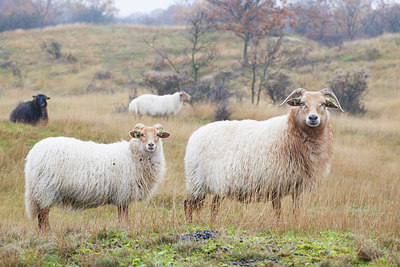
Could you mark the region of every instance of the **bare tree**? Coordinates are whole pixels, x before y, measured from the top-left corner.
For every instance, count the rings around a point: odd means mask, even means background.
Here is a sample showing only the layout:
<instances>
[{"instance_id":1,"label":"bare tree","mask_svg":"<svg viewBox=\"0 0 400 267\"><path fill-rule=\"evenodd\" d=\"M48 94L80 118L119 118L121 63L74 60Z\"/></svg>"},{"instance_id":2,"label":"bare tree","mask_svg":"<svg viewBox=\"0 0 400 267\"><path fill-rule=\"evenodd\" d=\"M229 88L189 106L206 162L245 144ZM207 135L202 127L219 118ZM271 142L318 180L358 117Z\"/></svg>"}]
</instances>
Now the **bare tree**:
<instances>
[{"instance_id":1,"label":"bare tree","mask_svg":"<svg viewBox=\"0 0 400 267\"><path fill-rule=\"evenodd\" d=\"M195 87L197 85L201 69L205 67L210 65L216 54L215 43L215 38L212 34L216 29L215 23L212 19L211 10L205 5L195 7L188 15L187 24L187 39L191 45L190 56L190 63L191 69L188 75L193 79Z\"/></svg>"},{"instance_id":2,"label":"bare tree","mask_svg":"<svg viewBox=\"0 0 400 267\"><path fill-rule=\"evenodd\" d=\"M167 61L171 68L177 73L181 73L178 67L179 66L176 66L173 59L170 54L165 48L163 45L164 44L157 44L158 37L156 34L152 39L151 41L145 40L144 39L145 44L146 44L152 48L162 59L163 60Z\"/></svg>"},{"instance_id":3,"label":"bare tree","mask_svg":"<svg viewBox=\"0 0 400 267\"><path fill-rule=\"evenodd\" d=\"M279 1L279 5L275 0L206 0L216 7L215 18L219 23L219 27L224 30L232 31L236 35L243 40L244 44L243 53L243 61L246 62L249 43L254 38L259 38L268 34L271 30L283 25L289 13L288 9L286 9L286 0Z\"/></svg>"},{"instance_id":4,"label":"bare tree","mask_svg":"<svg viewBox=\"0 0 400 267\"><path fill-rule=\"evenodd\" d=\"M257 39L253 39L251 43L251 48L248 59L248 62L243 62L242 66L250 72L250 87L252 104L256 103L258 105L260 101L262 91L268 88L268 82L272 79L276 79L285 68L292 67L300 60L305 58L306 51L300 48L287 48L282 46L283 36L282 32L278 37L271 37L264 40ZM273 102L277 101L276 97L277 92L273 90L267 90L267 94L269 95Z\"/></svg>"},{"instance_id":5,"label":"bare tree","mask_svg":"<svg viewBox=\"0 0 400 267\"><path fill-rule=\"evenodd\" d=\"M157 36L154 36L152 41L145 41L162 59L166 61L171 68L178 74L184 74L190 78L191 86L195 91L200 77L205 76L205 69L210 66L216 55L216 47L215 49L216 37L213 33L214 33L216 29L212 14L212 10L209 9L209 5L205 3L201 3L191 8L187 8L181 7L181 17L186 23L186 33L184 37L188 42L186 49L184 49L187 61L182 64L176 65L176 61L169 50L168 52L162 44L157 44Z\"/></svg>"},{"instance_id":6,"label":"bare tree","mask_svg":"<svg viewBox=\"0 0 400 267\"><path fill-rule=\"evenodd\" d=\"M356 37L362 26L362 19L365 14L371 9L371 0L333 0L334 7L335 11L335 18L336 22L342 29L342 30L346 35L346 37L352 40Z\"/></svg>"}]
</instances>

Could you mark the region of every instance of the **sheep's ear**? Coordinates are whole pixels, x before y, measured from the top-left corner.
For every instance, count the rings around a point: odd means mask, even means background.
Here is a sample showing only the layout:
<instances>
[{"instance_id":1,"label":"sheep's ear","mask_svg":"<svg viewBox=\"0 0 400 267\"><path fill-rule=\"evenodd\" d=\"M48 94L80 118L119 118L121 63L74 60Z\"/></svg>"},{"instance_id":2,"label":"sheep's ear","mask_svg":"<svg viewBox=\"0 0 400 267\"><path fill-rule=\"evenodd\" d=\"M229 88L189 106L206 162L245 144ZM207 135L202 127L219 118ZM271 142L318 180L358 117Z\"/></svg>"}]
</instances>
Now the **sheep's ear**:
<instances>
[{"instance_id":1,"label":"sheep's ear","mask_svg":"<svg viewBox=\"0 0 400 267\"><path fill-rule=\"evenodd\" d=\"M333 99L326 99L325 106L329 108L335 108L335 109L339 108L336 104Z\"/></svg>"},{"instance_id":2,"label":"sheep's ear","mask_svg":"<svg viewBox=\"0 0 400 267\"><path fill-rule=\"evenodd\" d=\"M46 100L50 100L51 98L47 96L45 98Z\"/></svg>"},{"instance_id":3,"label":"sheep's ear","mask_svg":"<svg viewBox=\"0 0 400 267\"><path fill-rule=\"evenodd\" d=\"M162 129L160 130L159 131L157 135L161 138L166 138L170 137L171 134L167 132Z\"/></svg>"},{"instance_id":4,"label":"sheep's ear","mask_svg":"<svg viewBox=\"0 0 400 267\"><path fill-rule=\"evenodd\" d=\"M38 98L37 97L37 95L31 97L34 99Z\"/></svg>"},{"instance_id":5,"label":"sheep's ear","mask_svg":"<svg viewBox=\"0 0 400 267\"><path fill-rule=\"evenodd\" d=\"M130 132L129 133L132 138L139 138L140 136L140 132L144 127L145 126L141 123L137 123L134 127L132 131Z\"/></svg>"},{"instance_id":6,"label":"sheep's ear","mask_svg":"<svg viewBox=\"0 0 400 267\"><path fill-rule=\"evenodd\" d=\"M134 131L130 131L129 133L132 138L139 138L140 136L140 132L138 131L132 130Z\"/></svg>"},{"instance_id":7,"label":"sheep's ear","mask_svg":"<svg viewBox=\"0 0 400 267\"><path fill-rule=\"evenodd\" d=\"M292 98L290 99L286 102L286 103L291 106L299 106L301 101L300 98Z\"/></svg>"}]
</instances>

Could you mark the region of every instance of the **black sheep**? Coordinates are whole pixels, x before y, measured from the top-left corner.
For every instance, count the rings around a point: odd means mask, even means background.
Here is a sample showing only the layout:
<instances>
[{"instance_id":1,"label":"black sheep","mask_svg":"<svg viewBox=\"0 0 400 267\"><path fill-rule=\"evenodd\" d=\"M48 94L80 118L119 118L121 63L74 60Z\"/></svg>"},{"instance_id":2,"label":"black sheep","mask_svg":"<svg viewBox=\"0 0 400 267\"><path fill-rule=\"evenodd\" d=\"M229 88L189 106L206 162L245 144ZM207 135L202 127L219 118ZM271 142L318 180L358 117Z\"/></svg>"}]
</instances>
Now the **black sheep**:
<instances>
[{"instance_id":1,"label":"black sheep","mask_svg":"<svg viewBox=\"0 0 400 267\"><path fill-rule=\"evenodd\" d=\"M10 121L14 122L18 122L27 123L34 125L40 121L38 120L43 120L46 124L48 120L47 109L47 102L45 101L51 99L44 94L40 94L33 96L33 101L28 101L20 104L12 111L10 117Z\"/></svg>"}]
</instances>

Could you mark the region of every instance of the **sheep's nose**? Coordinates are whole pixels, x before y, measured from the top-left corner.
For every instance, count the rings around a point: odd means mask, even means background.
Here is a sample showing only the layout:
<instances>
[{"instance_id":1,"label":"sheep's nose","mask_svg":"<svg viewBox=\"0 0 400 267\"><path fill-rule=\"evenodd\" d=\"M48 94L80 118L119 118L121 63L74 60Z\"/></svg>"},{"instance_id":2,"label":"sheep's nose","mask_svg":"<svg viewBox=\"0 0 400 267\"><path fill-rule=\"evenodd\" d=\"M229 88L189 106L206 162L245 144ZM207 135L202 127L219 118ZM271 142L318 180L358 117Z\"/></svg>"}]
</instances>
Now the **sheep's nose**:
<instances>
[{"instance_id":1,"label":"sheep's nose","mask_svg":"<svg viewBox=\"0 0 400 267\"><path fill-rule=\"evenodd\" d=\"M148 143L148 147L151 148L155 147L154 146L154 143Z\"/></svg>"},{"instance_id":2,"label":"sheep's nose","mask_svg":"<svg viewBox=\"0 0 400 267\"><path fill-rule=\"evenodd\" d=\"M309 115L308 119L309 117L309 121L310 120L314 121L318 119L318 116L316 115Z\"/></svg>"}]
</instances>

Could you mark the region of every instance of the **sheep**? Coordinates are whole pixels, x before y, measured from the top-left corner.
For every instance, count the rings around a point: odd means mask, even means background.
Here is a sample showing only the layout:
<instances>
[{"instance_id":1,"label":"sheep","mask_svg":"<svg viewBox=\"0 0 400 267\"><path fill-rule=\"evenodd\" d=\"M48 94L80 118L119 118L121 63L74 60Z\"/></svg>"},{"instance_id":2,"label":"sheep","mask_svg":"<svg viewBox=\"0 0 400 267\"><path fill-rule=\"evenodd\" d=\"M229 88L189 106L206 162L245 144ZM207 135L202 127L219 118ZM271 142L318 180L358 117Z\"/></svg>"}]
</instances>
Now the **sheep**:
<instances>
[{"instance_id":1,"label":"sheep","mask_svg":"<svg viewBox=\"0 0 400 267\"><path fill-rule=\"evenodd\" d=\"M289 114L272 118L265 121L246 120L240 121L223 121L211 123L201 127L190 136L184 158L185 164L187 197L184 203L186 219L191 222L193 210L199 210L207 193L215 194L211 206L211 221L215 221L221 201L226 197L245 202L271 200L276 218L279 219L281 212L281 198L290 194L293 199L293 212L297 217L299 206L299 198L302 191L310 187L329 173L330 163L333 152L332 144L333 140L333 133L327 108L338 108L343 111L337 98L333 92L327 89L316 92L308 91L302 88L298 88L291 93L280 106L286 103L293 107ZM300 96L292 98L295 94Z\"/></svg>"},{"instance_id":2,"label":"sheep","mask_svg":"<svg viewBox=\"0 0 400 267\"><path fill-rule=\"evenodd\" d=\"M177 114L181 109L183 105L183 101L190 101L191 96L184 91L180 91L173 94L169 94L160 96L157 95L147 94L142 95L136 98L131 101L128 108L130 112L132 112L138 115L164 116Z\"/></svg>"},{"instance_id":3,"label":"sheep","mask_svg":"<svg viewBox=\"0 0 400 267\"><path fill-rule=\"evenodd\" d=\"M51 98L43 94L39 94L35 96L32 96L33 100L21 103L12 111L10 117L10 121L15 122L19 122L26 123L34 125L38 123L41 119L45 125L48 121L47 106L47 100Z\"/></svg>"},{"instance_id":4,"label":"sheep","mask_svg":"<svg viewBox=\"0 0 400 267\"><path fill-rule=\"evenodd\" d=\"M162 125L158 124L148 128L139 122L130 133L131 140L107 144L101 144L90 141L82 141L74 138L64 137L49 137L35 144L26 157L25 174L25 199L26 211L28 218L33 219L37 216L39 229L43 230L50 229L49 216L50 208L54 205L59 204L64 207L68 207L74 210L92 208L109 204L117 205L118 216L120 220L128 218L128 206L133 201L148 200L164 178L165 170L165 162L161 138L168 138L171 134L164 131Z\"/></svg>"}]
</instances>

